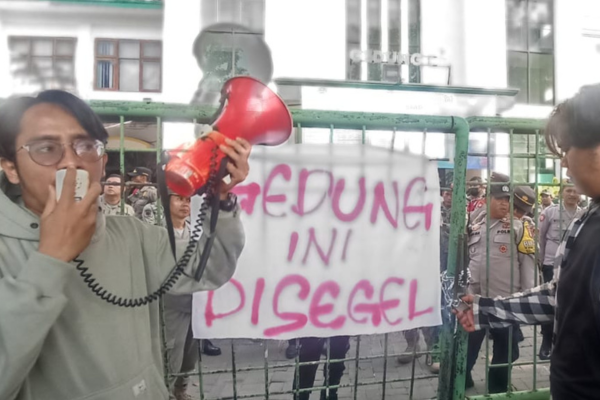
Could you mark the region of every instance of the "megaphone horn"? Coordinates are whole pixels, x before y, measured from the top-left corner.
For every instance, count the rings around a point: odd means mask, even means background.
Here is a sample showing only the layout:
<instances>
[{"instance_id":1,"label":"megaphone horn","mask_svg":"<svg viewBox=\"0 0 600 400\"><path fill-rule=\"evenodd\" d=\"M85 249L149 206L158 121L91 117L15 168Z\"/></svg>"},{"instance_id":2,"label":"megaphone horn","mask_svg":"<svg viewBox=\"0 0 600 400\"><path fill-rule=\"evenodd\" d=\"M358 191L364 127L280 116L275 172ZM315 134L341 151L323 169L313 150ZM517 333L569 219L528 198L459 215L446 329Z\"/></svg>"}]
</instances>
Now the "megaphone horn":
<instances>
[{"instance_id":1,"label":"megaphone horn","mask_svg":"<svg viewBox=\"0 0 600 400\"><path fill-rule=\"evenodd\" d=\"M238 137L244 138L253 145L261 145L274 146L282 144L288 140L292 132L292 120L289 110L281 98L264 84L253 78L244 76L231 78L225 83L222 89L222 99L220 111L212 124L213 131L197 140L191 147L185 145L174 151L176 156L169 161L165 169L165 176L168 187L174 192L182 196L191 196L207 183L211 173L211 164L220 165L225 154L217 148L225 142L226 137L233 140Z\"/></svg>"}]
</instances>

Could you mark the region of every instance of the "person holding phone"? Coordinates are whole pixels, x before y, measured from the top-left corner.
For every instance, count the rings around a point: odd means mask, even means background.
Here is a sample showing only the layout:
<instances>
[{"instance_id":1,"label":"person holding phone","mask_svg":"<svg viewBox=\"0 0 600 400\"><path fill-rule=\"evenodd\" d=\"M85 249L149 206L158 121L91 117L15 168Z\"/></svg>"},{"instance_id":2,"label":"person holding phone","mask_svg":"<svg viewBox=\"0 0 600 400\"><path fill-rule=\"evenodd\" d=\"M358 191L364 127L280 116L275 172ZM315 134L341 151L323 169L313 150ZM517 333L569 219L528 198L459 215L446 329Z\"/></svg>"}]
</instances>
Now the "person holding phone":
<instances>
[{"instance_id":1,"label":"person holding phone","mask_svg":"<svg viewBox=\"0 0 600 400\"><path fill-rule=\"evenodd\" d=\"M52 90L42 92L36 97L20 97L9 99L0 106L0 285L0 400L53 400L76 399L97 400L144 400L167 399L168 393L163 377L163 362L158 300L141 307L119 307L100 298L81 277L78 269L85 268L109 292L126 299L144 297L161 287L176 263L166 229L146 224L137 219L103 215L99 210L98 199L102 191L100 183L106 164L105 146L108 135L100 119L84 101L67 92ZM238 206L230 207L230 190L248 176L251 145L244 140L229 140L221 149L229 158L230 183L221 185L218 196L229 205L220 212L212 251L200 283L192 279L200 255L195 252L180 278L168 293L183 294L216 289L226 283L233 274L245 240ZM75 200L77 177L88 177L90 184L80 202ZM66 174L57 201L56 176L66 169ZM204 234L195 249L203 249L206 238Z\"/></svg>"},{"instance_id":2,"label":"person holding phone","mask_svg":"<svg viewBox=\"0 0 600 400\"><path fill-rule=\"evenodd\" d=\"M588 400L597 399L600 392L600 269L600 247L597 240L600 235L600 139L600 84L582 87L577 95L558 106L551 115L545 131L545 137L549 150L561 159L561 163L579 193L589 196L593 201L588 210L572 222L559 245L554 261L557 271L552 281L527 291L499 298L468 295L461 299L468 307L462 310L453 310L464 329L469 332L475 332L487 328L503 328L517 323L526 324L536 324L554 321L553 347L550 356L550 389L553 400Z\"/></svg>"}]
</instances>

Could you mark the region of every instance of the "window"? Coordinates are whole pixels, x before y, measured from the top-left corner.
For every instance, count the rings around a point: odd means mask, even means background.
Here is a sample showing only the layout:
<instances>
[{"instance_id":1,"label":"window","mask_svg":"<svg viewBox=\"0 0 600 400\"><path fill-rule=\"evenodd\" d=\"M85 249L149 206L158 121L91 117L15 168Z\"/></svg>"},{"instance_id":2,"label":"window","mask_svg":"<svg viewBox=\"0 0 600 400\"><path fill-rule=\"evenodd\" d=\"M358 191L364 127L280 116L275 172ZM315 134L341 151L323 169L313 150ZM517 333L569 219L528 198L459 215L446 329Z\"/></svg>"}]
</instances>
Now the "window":
<instances>
[{"instance_id":1,"label":"window","mask_svg":"<svg viewBox=\"0 0 600 400\"><path fill-rule=\"evenodd\" d=\"M420 0L409 0L405 3L408 9L401 10L402 0L346 0L346 78L350 80L362 80L392 82L408 81L416 83L420 82L420 66L410 64L407 60L409 54L420 53ZM404 25L401 23L403 11L406 19ZM362 26L365 21L367 26Z\"/></svg>"},{"instance_id":2,"label":"window","mask_svg":"<svg viewBox=\"0 0 600 400\"><path fill-rule=\"evenodd\" d=\"M517 97L518 102L524 103L554 105L554 80L553 13L552 0L507 0L507 38L508 86L521 89Z\"/></svg>"},{"instance_id":3,"label":"window","mask_svg":"<svg viewBox=\"0 0 600 400\"><path fill-rule=\"evenodd\" d=\"M76 39L72 38L28 37L9 37L9 44L11 71L14 79L24 85L31 84L43 89L56 89L75 90L75 83L74 60L75 55Z\"/></svg>"},{"instance_id":4,"label":"window","mask_svg":"<svg viewBox=\"0 0 600 400\"><path fill-rule=\"evenodd\" d=\"M361 48L361 0L346 0L346 19L347 23L346 28L346 37L347 67L346 65L347 73L347 79L352 80L360 80L361 76L362 64L359 62L353 62L351 54L353 50Z\"/></svg>"},{"instance_id":5,"label":"window","mask_svg":"<svg viewBox=\"0 0 600 400\"><path fill-rule=\"evenodd\" d=\"M213 24L222 22L237 23L244 26L256 34L264 35L265 27L265 0L202 0L201 8L202 18L202 26L205 27Z\"/></svg>"},{"instance_id":6,"label":"window","mask_svg":"<svg viewBox=\"0 0 600 400\"><path fill-rule=\"evenodd\" d=\"M128 92L160 92L162 80L162 43L158 41L150 41L103 39L97 39L95 45L95 90L108 90Z\"/></svg>"}]
</instances>

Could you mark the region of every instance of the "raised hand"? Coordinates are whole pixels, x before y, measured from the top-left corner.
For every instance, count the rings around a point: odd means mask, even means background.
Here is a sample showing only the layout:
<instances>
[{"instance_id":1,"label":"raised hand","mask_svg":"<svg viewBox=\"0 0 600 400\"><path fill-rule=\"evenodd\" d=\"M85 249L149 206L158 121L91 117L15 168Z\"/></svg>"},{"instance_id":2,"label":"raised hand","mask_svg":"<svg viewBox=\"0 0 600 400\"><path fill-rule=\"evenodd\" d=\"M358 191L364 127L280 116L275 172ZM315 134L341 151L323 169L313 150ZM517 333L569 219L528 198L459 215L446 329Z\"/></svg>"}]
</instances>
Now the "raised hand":
<instances>
[{"instance_id":1,"label":"raised hand","mask_svg":"<svg viewBox=\"0 0 600 400\"><path fill-rule=\"evenodd\" d=\"M251 152L252 146L249 142L242 138L239 137L234 140L226 139L226 145L220 146L220 150L224 152L229 157L229 161L226 168L230 175L230 183L221 185L220 194L221 198L225 199L229 191L238 184L244 181L247 177L249 173L249 166L248 159Z\"/></svg>"},{"instance_id":2,"label":"raised hand","mask_svg":"<svg viewBox=\"0 0 600 400\"><path fill-rule=\"evenodd\" d=\"M40 223L40 235L39 252L46 255L69 263L88 246L95 231L96 225L96 216L98 212L97 200L102 191L101 185L97 182L91 184L84 198L80 202L75 201L76 168L69 167L65 176L60 200L56 202L56 192L54 186L49 187L48 199Z\"/></svg>"}]
</instances>

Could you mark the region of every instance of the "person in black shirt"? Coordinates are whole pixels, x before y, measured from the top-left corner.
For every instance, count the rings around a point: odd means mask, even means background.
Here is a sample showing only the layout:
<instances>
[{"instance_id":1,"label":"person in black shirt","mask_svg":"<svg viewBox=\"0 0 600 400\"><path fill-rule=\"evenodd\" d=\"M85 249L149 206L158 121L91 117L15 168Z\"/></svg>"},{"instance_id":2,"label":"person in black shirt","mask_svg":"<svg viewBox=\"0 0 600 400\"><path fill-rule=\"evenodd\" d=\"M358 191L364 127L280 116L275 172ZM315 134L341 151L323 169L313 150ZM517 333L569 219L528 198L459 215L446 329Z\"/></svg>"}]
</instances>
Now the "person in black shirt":
<instances>
[{"instance_id":1,"label":"person in black shirt","mask_svg":"<svg viewBox=\"0 0 600 400\"><path fill-rule=\"evenodd\" d=\"M555 265L558 269L553 281L525 292L516 294L506 298L494 299L468 295L461 299L471 307L463 311L453 310L465 331L471 332L486 328L499 328L509 326L515 323L532 324L554 321L555 326L551 358L550 381L553 400L588 400L600 398L600 247L597 242L600 235L600 84L583 87L577 95L558 106L550 117L545 134L548 147L553 153L561 157L561 163L579 191L594 200L586 213L571 224L558 250Z\"/></svg>"}]
</instances>

